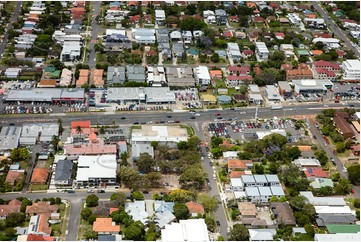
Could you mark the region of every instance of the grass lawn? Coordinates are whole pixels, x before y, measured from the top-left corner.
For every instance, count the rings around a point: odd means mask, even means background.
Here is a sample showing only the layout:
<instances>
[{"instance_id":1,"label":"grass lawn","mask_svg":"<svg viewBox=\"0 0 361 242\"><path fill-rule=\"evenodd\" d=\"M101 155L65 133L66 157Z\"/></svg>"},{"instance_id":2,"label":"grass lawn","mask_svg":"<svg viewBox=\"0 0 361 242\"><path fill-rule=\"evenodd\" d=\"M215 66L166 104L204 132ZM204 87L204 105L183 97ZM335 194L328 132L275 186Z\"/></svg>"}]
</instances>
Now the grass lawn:
<instances>
[{"instance_id":1,"label":"grass lawn","mask_svg":"<svg viewBox=\"0 0 361 242\"><path fill-rule=\"evenodd\" d=\"M102 54L98 53L96 55L96 62L99 63L107 62L107 58L106 54Z\"/></svg>"},{"instance_id":2,"label":"grass lawn","mask_svg":"<svg viewBox=\"0 0 361 242\"><path fill-rule=\"evenodd\" d=\"M27 170L27 169L29 166L29 162L25 161L20 161L19 164L21 168L21 169L26 170Z\"/></svg>"},{"instance_id":3,"label":"grass lawn","mask_svg":"<svg viewBox=\"0 0 361 242\"><path fill-rule=\"evenodd\" d=\"M351 151L349 150L347 150L343 153L339 153L336 155L342 158L350 157Z\"/></svg>"},{"instance_id":4,"label":"grass lawn","mask_svg":"<svg viewBox=\"0 0 361 242\"><path fill-rule=\"evenodd\" d=\"M39 190L47 190L48 188L48 184L43 185L31 184L30 184L28 188L28 190L36 191Z\"/></svg>"},{"instance_id":5,"label":"grass lawn","mask_svg":"<svg viewBox=\"0 0 361 242\"><path fill-rule=\"evenodd\" d=\"M187 132L188 136L193 136L195 133L194 129L192 127L185 125L180 125L181 128L183 128L187 129Z\"/></svg>"},{"instance_id":6,"label":"grass lawn","mask_svg":"<svg viewBox=\"0 0 361 242\"><path fill-rule=\"evenodd\" d=\"M216 80L216 88L226 88L227 87L224 81L220 80Z\"/></svg>"}]
</instances>

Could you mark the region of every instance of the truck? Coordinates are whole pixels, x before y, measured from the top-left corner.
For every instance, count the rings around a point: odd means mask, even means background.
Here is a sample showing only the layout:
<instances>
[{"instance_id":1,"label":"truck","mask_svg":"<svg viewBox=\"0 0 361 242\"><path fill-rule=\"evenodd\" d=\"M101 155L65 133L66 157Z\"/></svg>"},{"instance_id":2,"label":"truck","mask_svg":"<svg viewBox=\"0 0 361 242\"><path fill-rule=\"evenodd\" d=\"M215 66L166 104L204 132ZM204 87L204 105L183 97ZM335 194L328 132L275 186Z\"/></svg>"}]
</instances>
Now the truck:
<instances>
[{"instance_id":1,"label":"truck","mask_svg":"<svg viewBox=\"0 0 361 242\"><path fill-rule=\"evenodd\" d=\"M284 107L281 105L280 105L275 104L271 106L271 110L280 110Z\"/></svg>"}]
</instances>

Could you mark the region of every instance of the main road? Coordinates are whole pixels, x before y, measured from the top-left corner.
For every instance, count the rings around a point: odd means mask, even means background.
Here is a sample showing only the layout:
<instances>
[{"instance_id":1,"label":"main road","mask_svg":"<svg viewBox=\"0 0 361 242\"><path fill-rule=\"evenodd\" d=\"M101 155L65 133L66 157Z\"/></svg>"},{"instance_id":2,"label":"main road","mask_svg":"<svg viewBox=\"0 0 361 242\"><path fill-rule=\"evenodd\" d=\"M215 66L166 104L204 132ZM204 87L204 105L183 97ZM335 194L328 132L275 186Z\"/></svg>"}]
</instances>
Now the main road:
<instances>
[{"instance_id":1,"label":"main road","mask_svg":"<svg viewBox=\"0 0 361 242\"><path fill-rule=\"evenodd\" d=\"M2 58L2 54L4 53L6 46L7 48L8 40L8 31L11 29L13 29L13 25L12 24L13 22L17 22L18 18L20 14L23 1L18 1L12 16L10 19L10 20L6 29L6 33L4 35L2 43L0 45L0 55L1 55L0 59Z\"/></svg>"},{"instance_id":2,"label":"main road","mask_svg":"<svg viewBox=\"0 0 361 242\"><path fill-rule=\"evenodd\" d=\"M215 119L217 114L225 119L239 118L246 119L250 119L255 117L256 111L256 107L247 107L240 110L196 110L201 115L192 119L190 118L194 115L188 112L156 111L136 111L110 112L90 113L92 112L78 113L56 114L21 114L1 115L0 122L2 126L9 124L20 125L32 123L44 123L55 122L61 117L64 126L69 126L72 121L89 120L94 125L108 125L113 123L113 121L120 125L134 124L152 121L154 123L158 121L168 122L169 120L178 121L181 123L187 123L199 130L204 122L211 122ZM312 104L297 103L285 106L280 110L272 110L268 107L258 107L257 118L271 118L275 116L280 117L303 115L312 115L317 113L326 108L344 108L345 106L339 103L328 104L325 108L324 104L318 103ZM357 108L360 104L359 102L353 102ZM240 111L244 112L241 117ZM167 117L171 115L171 119Z\"/></svg>"},{"instance_id":3,"label":"main road","mask_svg":"<svg viewBox=\"0 0 361 242\"><path fill-rule=\"evenodd\" d=\"M360 57L360 53L359 50L348 37L344 32L344 31L339 28L339 27L319 3L315 1L311 1L312 5L323 18L328 25L332 33L335 33L336 36L343 41L344 41L345 45L356 54L358 58Z\"/></svg>"}]
</instances>

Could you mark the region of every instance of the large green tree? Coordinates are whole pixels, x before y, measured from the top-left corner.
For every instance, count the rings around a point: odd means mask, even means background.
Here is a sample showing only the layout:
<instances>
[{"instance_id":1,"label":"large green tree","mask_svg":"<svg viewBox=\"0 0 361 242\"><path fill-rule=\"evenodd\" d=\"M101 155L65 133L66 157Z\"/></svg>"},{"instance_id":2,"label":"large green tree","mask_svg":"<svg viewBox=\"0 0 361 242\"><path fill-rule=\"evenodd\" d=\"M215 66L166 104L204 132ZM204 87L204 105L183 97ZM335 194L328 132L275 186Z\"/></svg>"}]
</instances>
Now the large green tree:
<instances>
[{"instance_id":1,"label":"large green tree","mask_svg":"<svg viewBox=\"0 0 361 242\"><path fill-rule=\"evenodd\" d=\"M94 207L98 205L99 198L94 194L89 194L91 195L88 195L86 199L86 203L88 207Z\"/></svg>"},{"instance_id":2,"label":"large green tree","mask_svg":"<svg viewBox=\"0 0 361 242\"><path fill-rule=\"evenodd\" d=\"M147 153L142 153L139 157L139 158L136 163L138 167L141 172L148 173L152 171L155 165L155 160Z\"/></svg>"},{"instance_id":3,"label":"large green tree","mask_svg":"<svg viewBox=\"0 0 361 242\"><path fill-rule=\"evenodd\" d=\"M353 165L347 168L348 176L348 177L352 184L357 185L359 185L360 181L360 166L359 164L357 165Z\"/></svg>"},{"instance_id":4,"label":"large green tree","mask_svg":"<svg viewBox=\"0 0 361 242\"><path fill-rule=\"evenodd\" d=\"M249 239L249 232L247 228L242 224L234 224L231 230L230 231L229 240L234 241L248 241Z\"/></svg>"},{"instance_id":5,"label":"large green tree","mask_svg":"<svg viewBox=\"0 0 361 242\"><path fill-rule=\"evenodd\" d=\"M175 203L174 207L173 208L175 217L176 217L178 221L181 220L188 219L190 215L189 212L188 208L185 204L181 203Z\"/></svg>"},{"instance_id":6,"label":"large green tree","mask_svg":"<svg viewBox=\"0 0 361 242\"><path fill-rule=\"evenodd\" d=\"M144 240L145 233L145 229L143 224L139 221L136 221L129 226L123 231L124 237L125 240L129 240L140 241Z\"/></svg>"}]
</instances>

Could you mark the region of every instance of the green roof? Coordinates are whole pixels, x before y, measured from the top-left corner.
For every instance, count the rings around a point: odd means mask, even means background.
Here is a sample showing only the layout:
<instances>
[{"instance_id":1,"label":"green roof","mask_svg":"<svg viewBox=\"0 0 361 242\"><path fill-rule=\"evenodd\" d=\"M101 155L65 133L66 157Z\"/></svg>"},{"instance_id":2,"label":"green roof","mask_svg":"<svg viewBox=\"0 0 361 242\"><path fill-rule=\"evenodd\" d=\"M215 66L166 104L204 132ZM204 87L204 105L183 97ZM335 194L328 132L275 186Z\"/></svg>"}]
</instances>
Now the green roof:
<instances>
[{"instance_id":1,"label":"green roof","mask_svg":"<svg viewBox=\"0 0 361 242\"><path fill-rule=\"evenodd\" d=\"M56 71L56 68L54 67L46 67L44 70L44 72L52 72Z\"/></svg>"},{"instance_id":2,"label":"green roof","mask_svg":"<svg viewBox=\"0 0 361 242\"><path fill-rule=\"evenodd\" d=\"M310 187L311 185L314 189L318 189L322 187L333 187L333 183L331 179L325 178L318 178L320 179L315 179L314 181L310 183Z\"/></svg>"},{"instance_id":3,"label":"green roof","mask_svg":"<svg viewBox=\"0 0 361 242\"><path fill-rule=\"evenodd\" d=\"M308 56L309 55L309 51L305 50L298 50L298 54L299 56L306 55Z\"/></svg>"},{"instance_id":4,"label":"green roof","mask_svg":"<svg viewBox=\"0 0 361 242\"><path fill-rule=\"evenodd\" d=\"M51 76L56 78L59 77L60 77L61 71L59 70L57 70L53 72L52 71Z\"/></svg>"},{"instance_id":5,"label":"green roof","mask_svg":"<svg viewBox=\"0 0 361 242\"><path fill-rule=\"evenodd\" d=\"M343 233L355 233L360 232L360 225L354 224L327 224L326 227L330 234Z\"/></svg>"}]
</instances>

